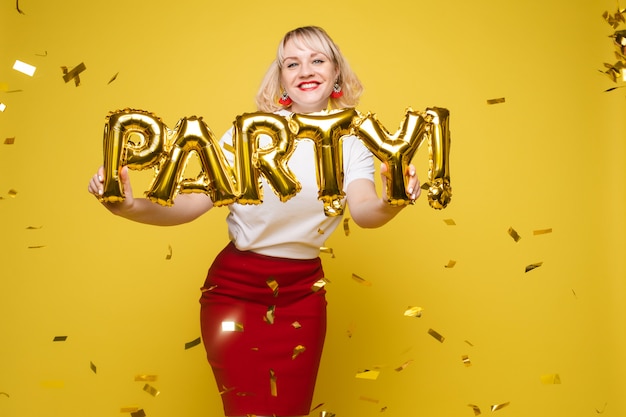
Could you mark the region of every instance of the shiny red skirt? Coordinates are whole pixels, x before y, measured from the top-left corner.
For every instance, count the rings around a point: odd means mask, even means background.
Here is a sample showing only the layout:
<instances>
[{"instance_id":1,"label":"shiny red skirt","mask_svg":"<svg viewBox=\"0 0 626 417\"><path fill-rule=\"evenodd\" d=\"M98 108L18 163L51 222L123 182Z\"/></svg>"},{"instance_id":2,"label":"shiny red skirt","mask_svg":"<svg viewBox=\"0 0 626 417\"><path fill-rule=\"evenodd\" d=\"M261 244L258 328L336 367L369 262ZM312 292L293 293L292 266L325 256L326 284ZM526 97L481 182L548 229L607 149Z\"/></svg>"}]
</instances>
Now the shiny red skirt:
<instances>
[{"instance_id":1,"label":"shiny red skirt","mask_svg":"<svg viewBox=\"0 0 626 417\"><path fill-rule=\"evenodd\" d=\"M320 259L298 260L271 257L237 250L231 242L216 258L208 273L201 299L201 324L203 341L222 399L226 416L301 416L309 414L326 331L326 307L325 290L315 284L324 277Z\"/></svg>"}]
</instances>

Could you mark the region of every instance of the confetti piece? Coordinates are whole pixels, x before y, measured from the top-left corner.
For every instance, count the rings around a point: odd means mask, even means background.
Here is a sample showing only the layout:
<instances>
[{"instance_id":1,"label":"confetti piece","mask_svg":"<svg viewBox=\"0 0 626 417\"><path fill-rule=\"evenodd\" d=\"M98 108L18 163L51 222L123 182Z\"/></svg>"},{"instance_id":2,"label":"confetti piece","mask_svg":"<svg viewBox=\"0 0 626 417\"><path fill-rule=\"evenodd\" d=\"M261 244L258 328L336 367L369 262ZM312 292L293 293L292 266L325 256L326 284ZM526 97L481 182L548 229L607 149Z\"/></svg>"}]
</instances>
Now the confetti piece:
<instances>
[{"instance_id":1,"label":"confetti piece","mask_svg":"<svg viewBox=\"0 0 626 417\"><path fill-rule=\"evenodd\" d=\"M490 406L492 412L497 411L509 405L510 403L511 402L506 402L504 403L499 404L491 405L491 408Z\"/></svg>"},{"instance_id":2,"label":"confetti piece","mask_svg":"<svg viewBox=\"0 0 626 417\"><path fill-rule=\"evenodd\" d=\"M12 189L8 191L9 196L15 198L17 194L17 191L13 189Z\"/></svg>"},{"instance_id":3,"label":"confetti piece","mask_svg":"<svg viewBox=\"0 0 626 417\"><path fill-rule=\"evenodd\" d=\"M578 298L576 292L575 293L574 289L572 289L572 292L575 298Z\"/></svg>"},{"instance_id":4,"label":"confetti piece","mask_svg":"<svg viewBox=\"0 0 626 417\"><path fill-rule=\"evenodd\" d=\"M48 53L46 49L43 54L35 54L35 56L43 57L47 57Z\"/></svg>"},{"instance_id":5,"label":"confetti piece","mask_svg":"<svg viewBox=\"0 0 626 417\"><path fill-rule=\"evenodd\" d=\"M503 96L502 98L488 99L487 102L488 105L498 104L503 103L505 102L505 98Z\"/></svg>"},{"instance_id":6,"label":"confetti piece","mask_svg":"<svg viewBox=\"0 0 626 417\"><path fill-rule=\"evenodd\" d=\"M412 317L421 318L423 309L421 307L413 306L415 307L409 306L405 312L404 311L404 316Z\"/></svg>"},{"instance_id":7,"label":"confetti piece","mask_svg":"<svg viewBox=\"0 0 626 417\"><path fill-rule=\"evenodd\" d=\"M275 310L276 306L274 304L273 306L269 306L266 313L264 317L264 321L269 324L274 324L275 316Z\"/></svg>"},{"instance_id":8,"label":"confetti piece","mask_svg":"<svg viewBox=\"0 0 626 417\"><path fill-rule=\"evenodd\" d=\"M10 137L12 138L7 138L4 140L4 144L7 145L13 145L15 142L15 137Z\"/></svg>"},{"instance_id":9,"label":"confetti piece","mask_svg":"<svg viewBox=\"0 0 626 417\"><path fill-rule=\"evenodd\" d=\"M119 73L120 72L116 73L108 82L107 85L112 83L112 82L116 80Z\"/></svg>"},{"instance_id":10,"label":"confetti piece","mask_svg":"<svg viewBox=\"0 0 626 417\"><path fill-rule=\"evenodd\" d=\"M43 228L43 226L30 226L26 227L26 230L38 230Z\"/></svg>"},{"instance_id":11,"label":"confetti piece","mask_svg":"<svg viewBox=\"0 0 626 417\"><path fill-rule=\"evenodd\" d=\"M466 340L464 342L469 345L469 346L474 347L474 346L470 341Z\"/></svg>"},{"instance_id":12,"label":"confetti piece","mask_svg":"<svg viewBox=\"0 0 626 417\"><path fill-rule=\"evenodd\" d=\"M120 413L130 413L135 412L139 410L139 407L133 406L135 407L121 407L120 409Z\"/></svg>"},{"instance_id":13,"label":"confetti piece","mask_svg":"<svg viewBox=\"0 0 626 417\"><path fill-rule=\"evenodd\" d=\"M318 228L317 233L321 235L325 234L324 233L324 230L320 228Z\"/></svg>"},{"instance_id":14,"label":"confetti piece","mask_svg":"<svg viewBox=\"0 0 626 417\"><path fill-rule=\"evenodd\" d=\"M0 392L0 395L3 395L7 397L8 398L10 398L9 394L5 392Z\"/></svg>"},{"instance_id":15,"label":"confetti piece","mask_svg":"<svg viewBox=\"0 0 626 417\"><path fill-rule=\"evenodd\" d=\"M467 367L473 366L470 360L468 355L462 355L461 359L462 359L463 364Z\"/></svg>"},{"instance_id":16,"label":"confetti piece","mask_svg":"<svg viewBox=\"0 0 626 417\"><path fill-rule=\"evenodd\" d=\"M143 388L143 390L154 397L158 396L160 393L157 389L149 384L145 384Z\"/></svg>"},{"instance_id":17,"label":"confetti piece","mask_svg":"<svg viewBox=\"0 0 626 417\"><path fill-rule=\"evenodd\" d=\"M358 379L376 380L380 374L380 371L374 370L364 370L366 371L358 372L355 377Z\"/></svg>"},{"instance_id":18,"label":"confetti piece","mask_svg":"<svg viewBox=\"0 0 626 417\"><path fill-rule=\"evenodd\" d=\"M359 399L365 401L374 403L378 404L380 400L372 398L364 396L360 396Z\"/></svg>"},{"instance_id":19,"label":"confetti piece","mask_svg":"<svg viewBox=\"0 0 626 417\"><path fill-rule=\"evenodd\" d=\"M269 287L273 292L273 296L276 297L278 296L279 289L279 285L277 281L273 278L269 278L266 282Z\"/></svg>"},{"instance_id":20,"label":"confetti piece","mask_svg":"<svg viewBox=\"0 0 626 417\"><path fill-rule=\"evenodd\" d=\"M296 321L291 324L293 328L298 329L300 329L302 327L300 323L297 321Z\"/></svg>"},{"instance_id":21,"label":"confetti piece","mask_svg":"<svg viewBox=\"0 0 626 417\"><path fill-rule=\"evenodd\" d=\"M185 343L185 350L187 350L199 345L200 343L201 345L201 337L199 337L189 342Z\"/></svg>"},{"instance_id":22,"label":"confetti piece","mask_svg":"<svg viewBox=\"0 0 626 417\"><path fill-rule=\"evenodd\" d=\"M412 362L413 364L413 360L410 360L403 363L403 364L396 368L395 369L396 372L398 372L402 371L408 367Z\"/></svg>"},{"instance_id":23,"label":"confetti piece","mask_svg":"<svg viewBox=\"0 0 626 417\"><path fill-rule=\"evenodd\" d=\"M135 381L142 382L153 382L157 381L158 377L157 375L152 375L143 374L139 375L136 375L134 379Z\"/></svg>"},{"instance_id":24,"label":"confetti piece","mask_svg":"<svg viewBox=\"0 0 626 417\"><path fill-rule=\"evenodd\" d=\"M96 365L92 362L90 362L90 367L91 371L95 374L97 374L97 369Z\"/></svg>"},{"instance_id":25,"label":"confetti piece","mask_svg":"<svg viewBox=\"0 0 626 417\"><path fill-rule=\"evenodd\" d=\"M170 245L168 245L168 253L166 255L165 259L167 260L171 260L173 253L172 246Z\"/></svg>"},{"instance_id":26,"label":"confetti piece","mask_svg":"<svg viewBox=\"0 0 626 417\"><path fill-rule=\"evenodd\" d=\"M47 247L44 245L35 245L33 246L29 246L26 248L31 249L39 249Z\"/></svg>"},{"instance_id":27,"label":"confetti piece","mask_svg":"<svg viewBox=\"0 0 626 417\"><path fill-rule=\"evenodd\" d=\"M68 336L56 336L53 338L53 342L63 342L67 340Z\"/></svg>"},{"instance_id":28,"label":"confetti piece","mask_svg":"<svg viewBox=\"0 0 626 417\"><path fill-rule=\"evenodd\" d=\"M605 403L602 409L600 409L596 408L595 410L597 414L603 414L605 411L608 404L609 403Z\"/></svg>"},{"instance_id":29,"label":"confetti piece","mask_svg":"<svg viewBox=\"0 0 626 417\"><path fill-rule=\"evenodd\" d=\"M451 225L456 225L455 221L452 219L446 219L442 220L447 224L445 225L453 226Z\"/></svg>"},{"instance_id":30,"label":"confetti piece","mask_svg":"<svg viewBox=\"0 0 626 417\"><path fill-rule=\"evenodd\" d=\"M324 278L321 279L315 282L311 288L312 292L316 292L320 290L325 286L327 282Z\"/></svg>"},{"instance_id":31,"label":"confetti piece","mask_svg":"<svg viewBox=\"0 0 626 417\"><path fill-rule=\"evenodd\" d=\"M216 288L217 288L217 285L213 285L207 288L203 287L200 288L201 292L206 292L211 291Z\"/></svg>"},{"instance_id":32,"label":"confetti piece","mask_svg":"<svg viewBox=\"0 0 626 417\"><path fill-rule=\"evenodd\" d=\"M445 339L446 338L434 330L429 328L428 333L430 335L440 342L443 343Z\"/></svg>"},{"instance_id":33,"label":"confetti piece","mask_svg":"<svg viewBox=\"0 0 626 417\"><path fill-rule=\"evenodd\" d=\"M456 261L452 260L449 260L448 264L443 267L448 268L452 268L456 265Z\"/></svg>"},{"instance_id":34,"label":"confetti piece","mask_svg":"<svg viewBox=\"0 0 626 417\"><path fill-rule=\"evenodd\" d=\"M350 220L349 218L345 218L343 221L343 227L345 236L349 236L350 232L349 221Z\"/></svg>"},{"instance_id":35,"label":"confetti piece","mask_svg":"<svg viewBox=\"0 0 626 417\"><path fill-rule=\"evenodd\" d=\"M222 322L222 331L227 332L235 332L233 331L241 332L244 330L243 326L241 323L237 323L230 321L226 321Z\"/></svg>"},{"instance_id":36,"label":"confetti piece","mask_svg":"<svg viewBox=\"0 0 626 417\"><path fill-rule=\"evenodd\" d=\"M7 106L3 103L0 102L0 112L4 112L5 111Z\"/></svg>"},{"instance_id":37,"label":"confetti piece","mask_svg":"<svg viewBox=\"0 0 626 417\"><path fill-rule=\"evenodd\" d=\"M325 403L321 403L319 404L313 408L311 409L310 410L309 414L317 409L322 407L324 404Z\"/></svg>"},{"instance_id":38,"label":"confetti piece","mask_svg":"<svg viewBox=\"0 0 626 417\"><path fill-rule=\"evenodd\" d=\"M468 406L472 408L475 416L479 416L481 414L481 410L480 409L477 405L472 404L468 404Z\"/></svg>"},{"instance_id":39,"label":"confetti piece","mask_svg":"<svg viewBox=\"0 0 626 417\"><path fill-rule=\"evenodd\" d=\"M277 378L275 373L274 370L270 369L270 386L271 394L274 398L278 396L277 387Z\"/></svg>"},{"instance_id":40,"label":"confetti piece","mask_svg":"<svg viewBox=\"0 0 626 417\"><path fill-rule=\"evenodd\" d=\"M552 228L549 228L547 229L534 230L533 232L533 235L540 235L552 233Z\"/></svg>"},{"instance_id":41,"label":"confetti piece","mask_svg":"<svg viewBox=\"0 0 626 417\"><path fill-rule=\"evenodd\" d=\"M372 283L357 275L353 273L351 278L362 285L367 286L369 287L372 286Z\"/></svg>"},{"instance_id":42,"label":"confetti piece","mask_svg":"<svg viewBox=\"0 0 626 417\"><path fill-rule=\"evenodd\" d=\"M323 253L327 253L331 255L331 258L335 258L335 256L332 248L324 247L320 247L320 252Z\"/></svg>"},{"instance_id":43,"label":"confetti piece","mask_svg":"<svg viewBox=\"0 0 626 417\"><path fill-rule=\"evenodd\" d=\"M130 415L132 417L146 417L146 414L144 410L143 409L139 409L139 410L131 412Z\"/></svg>"},{"instance_id":44,"label":"confetti piece","mask_svg":"<svg viewBox=\"0 0 626 417\"><path fill-rule=\"evenodd\" d=\"M25 15L25 13L20 9L19 4L19 0L16 0L16 9L19 14Z\"/></svg>"},{"instance_id":45,"label":"confetti piece","mask_svg":"<svg viewBox=\"0 0 626 417\"><path fill-rule=\"evenodd\" d=\"M320 417L336 417L336 415L334 413L326 411L321 411L320 413Z\"/></svg>"},{"instance_id":46,"label":"confetti piece","mask_svg":"<svg viewBox=\"0 0 626 417\"><path fill-rule=\"evenodd\" d=\"M73 79L76 87L80 86L80 79L79 74L87 69L84 63L80 63L79 65L72 69L68 71L67 67L63 66L61 68L63 72L63 80L67 83Z\"/></svg>"},{"instance_id":47,"label":"confetti piece","mask_svg":"<svg viewBox=\"0 0 626 417\"><path fill-rule=\"evenodd\" d=\"M542 384L546 385L561 384L561 380L559 374L548 374L540 376L540 379L542 383Z\"/></svg>"},{"instance_id":48,"label":"confetti piece","mask_svg":"<svg viewBox=\"0 0 626 417\"><path fill-rule=\"evenodd\" d=\"M542 266L543 262L539 262L537 263L531 264L526 266L525 268L525 272L528 272L533 270Z\"/></svg>"},{"instance_id":49,"label":"confetti piece","mask_svg":"<svg viewBox=\"0 0 626 417\"><path fill-rule=\"evenodd\" d=\"M521 238L521 237L511 226L508 230L508 234L512 237L515 242L518 242Z\"/></svg>"},{"instance_id":50,"label":"confetti piece","mask_svg":"<svg viewBox=\"0 0 626 417\"><path fill-rule=\"evenodd\" d=\"M24 74L32 77L36 71L36 67L26 63L19 60L16 60L13 66L13 69Z\"/></svg>"},{"instance_id":51,"label":"confetti piece","mask_svg":"<svg viewBox=\"0 0 626 417\"><path fill-rule=\"evenodd\" d=\"M44 388L56 389L60 389L64 388L64 381L58 380L52 380L48 381L42 381L40 385Z\"/></svg>"},{"instance_id":52,"label":"confetti piece","mask_svg":"<svg viewBox=\"0 0 626 417\"><path fill-rule=\"evenodd\" d=\"M301 345L298 345L293 349L292 360L294 359L301 354L306 350L305 346Z\"/></svg>"},{"instance_id":53,"label":"confetti piece","mask_svg":"<svg viewBox=\"0 0 626 417\"><path fill-rule=\"evenodd\" d=\"M236 387L232 387L228 388L224 386L222 386L222 390L218 393L221 395L225 394L234 390L235 388Z\"/></svg>"}]
</instances>

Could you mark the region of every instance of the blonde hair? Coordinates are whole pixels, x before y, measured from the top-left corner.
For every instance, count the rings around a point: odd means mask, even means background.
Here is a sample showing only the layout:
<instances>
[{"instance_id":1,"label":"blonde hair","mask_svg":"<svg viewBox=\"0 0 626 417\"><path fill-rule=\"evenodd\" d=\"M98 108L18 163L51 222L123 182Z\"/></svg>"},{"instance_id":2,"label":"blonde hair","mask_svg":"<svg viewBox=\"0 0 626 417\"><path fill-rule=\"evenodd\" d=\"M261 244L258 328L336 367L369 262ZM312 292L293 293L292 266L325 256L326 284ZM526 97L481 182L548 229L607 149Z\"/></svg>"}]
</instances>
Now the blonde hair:
<instances>
[{"instance_id":1,"label":"blonde hair","mask_svg":"<svg viewBox=\"0 0 626 417\"><path fill-rule=\"evenodd\" d=\"M282 65L284 58L284 49L287 42L292 39L297 47L305 47L324 54L333 62L338 70L338 77L337 81L341 87L343 93L342 97L336 98L329 97L331 108L352 108L356 106L363 91L363 87L357 76L351 69L347 61L341 53L339 48L322 28L314 26L307 26L294 29L286 33L279 45L276 58L271 64L262 81L256 96L256 103L259 111L274 112L284 108L278 101L282 94L281 77Z\"/></svg>"}]
</instances>

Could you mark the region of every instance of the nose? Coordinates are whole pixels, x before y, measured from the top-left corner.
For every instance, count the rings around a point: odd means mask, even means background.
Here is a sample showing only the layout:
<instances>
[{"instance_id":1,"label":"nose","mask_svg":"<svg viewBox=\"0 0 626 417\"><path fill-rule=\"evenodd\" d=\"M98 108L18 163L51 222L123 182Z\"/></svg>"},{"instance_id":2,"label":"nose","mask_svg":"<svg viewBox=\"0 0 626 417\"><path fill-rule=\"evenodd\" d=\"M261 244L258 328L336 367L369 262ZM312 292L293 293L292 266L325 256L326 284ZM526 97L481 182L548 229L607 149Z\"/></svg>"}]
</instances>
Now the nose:
<instances>
[{"instance_id":1,"label":"nose","mask_svg":"<svg viewBox=\"0 0 626 417\"><path fill-rule=\"evenodd\" d=\"M300 69L299 76L303 78L309 77L309 76L313 75L314 72L312 66L308 63L303 63L302 65L301 63Z\"/></svg>"}]
</instances>

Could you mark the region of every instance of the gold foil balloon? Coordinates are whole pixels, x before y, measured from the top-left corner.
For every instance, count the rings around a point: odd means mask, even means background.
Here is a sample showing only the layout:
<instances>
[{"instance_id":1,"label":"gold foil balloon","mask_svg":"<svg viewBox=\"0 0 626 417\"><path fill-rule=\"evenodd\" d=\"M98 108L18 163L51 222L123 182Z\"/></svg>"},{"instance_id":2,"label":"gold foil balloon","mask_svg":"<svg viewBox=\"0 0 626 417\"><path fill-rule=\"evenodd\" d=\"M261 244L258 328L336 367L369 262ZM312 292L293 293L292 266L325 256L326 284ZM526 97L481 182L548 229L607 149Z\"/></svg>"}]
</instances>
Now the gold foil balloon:
<instances>
[{"instance_id":1,"label":"gold foil balloon","mask_svg":"<svg viewBox=\"0 0 626 417\"><path fill-rule=\"evenodd\" d=\"M236 152L235 163L239 188L238 203L243 204L258 204L262 202L263 192L260 186L259 179L260 173L264 176L282 202L286 201L296 195L301 189L301 185L287 165L289 159L295 150L294 133L292 129L298 130L296 126L283 117L275 114L258 112L244 114L237 117L234 123L235 133L233 142ZM271 140L271 145L262 145L259 138L264 135Z\"/></svg>"},{"instance_id":2,"label":"gold foil balloon","mask_svg":"<svg viewBox=\"0 0 626 417\"><path fill-rule=\"evenodd\" d=\"M293 114L293 119L298 127L297 139L309 139L314 141L317 163L318 198L323 201L325 215L330 216L335 216L343 214L343 208L341 201L345 194L343 190L343 154L340 139L350 133L350 126L357 113L355 109L349 109L338 112L321 114Z\"/></svg>"},{"instance_id":3,"label":"gold foil balloon","mask_svg":"<svg viewBox=\"0 0 626 417\"><path fill-rule=\"evenodd\" d=\"M161 120L151 113L141 110L126 109L112 112L107 116L104 131L104 179L102 201L111 202L124 200L123 188L119 179L119 169L125 165L133 169L145 169L158 164L164 154L164 149L167 133L166 127Z\"/></svg>"},{"instance_id":4,"label":"gold foil balloon","mask_svg":"<svg viewBox=\"0 0 626 417\"><path fill-rule=\"evenodd\" d=\"M430 206L436 209L444 209L450 201L452 195L450 182L449 161L450 142L449 121L449 110L441 108L426 109L426 114L432 117L431 124L431 131L429 137L429 182L428 199Z\"/></svg>"},{"instance_id":5,"label":"gold foil balloon","mask_svg":"<svg viewBox=\"0 0 626 417\"><path fill-rule=\"evenodd\" d=\"M151 200L165 206L172 205L177 192L182 193L203 192L209 195L214 205L219 206L229 204L235 201L236 195L232 170L228 164L215 136L201 118L194 116L181 119L175 128L167 156L160 167L152 185L146 195ZM199 158L202 170L201 174L195 179L183 178L184 173L190 158L195 153Z\"/></svg>"},{"instance_id":6,"label":"gold foil balloon","mask_svg":"<svg viewBox=\"0 0 626 417\"><path fill-rule=\"evenodd\" d=\"M367 115L356 118L354 122L354 134L358 136L379 160L387 165L388 169L386 177L387 195L387 202L392 205L399 206L410 204L411 200L406 192L405 174L415 153L424 139L428 137L429 124L422 113L415 112L411 109L407 109L406 115L397 131L392 135L387 130L377 119L374 114L368 113Z\"/></svg>"}]
</instances>

